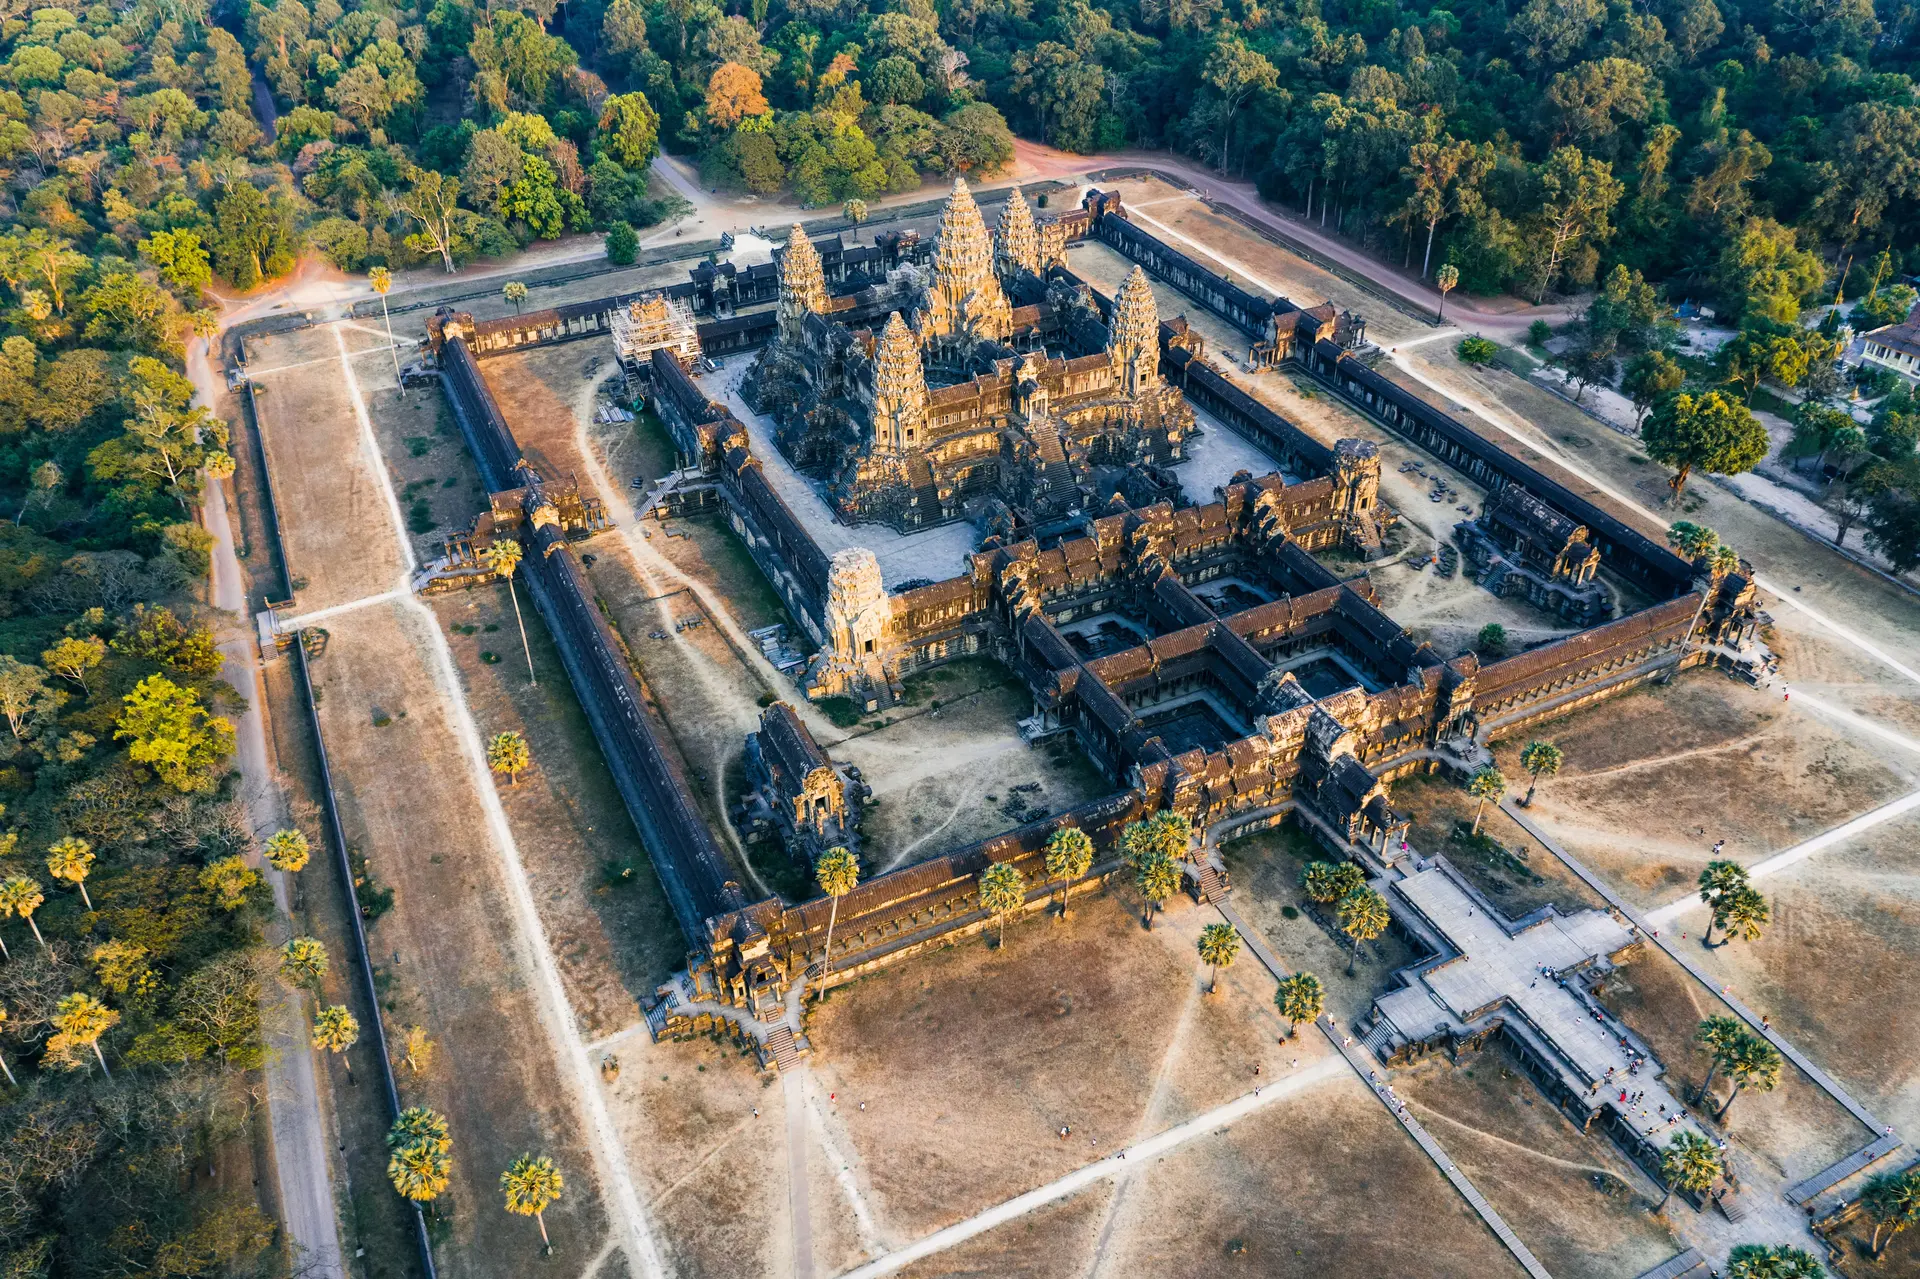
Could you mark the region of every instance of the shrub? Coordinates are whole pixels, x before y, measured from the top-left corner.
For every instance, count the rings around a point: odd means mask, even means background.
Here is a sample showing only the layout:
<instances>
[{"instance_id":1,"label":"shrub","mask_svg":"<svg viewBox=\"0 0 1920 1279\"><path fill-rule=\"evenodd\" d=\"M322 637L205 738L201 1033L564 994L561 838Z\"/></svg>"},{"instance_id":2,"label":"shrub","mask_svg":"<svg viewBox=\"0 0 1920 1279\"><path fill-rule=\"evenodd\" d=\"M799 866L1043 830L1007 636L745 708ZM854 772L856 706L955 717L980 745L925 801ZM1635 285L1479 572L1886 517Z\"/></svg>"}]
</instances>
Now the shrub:
<instances>
[{"instance_id":1,"label":"shrub","mask_svg":"<svg viewBox=\"0 0 1920 1279\"><path fill-rule=\"evenodd\" d=\"M1508 641L1508 636L1503 626L1498 623L1488 623L1478 632L1477 645L1483 651L1493 656L1504 652Z\"/></svg>"},{"instance_id":2,"label":"shrub","mask_svg":"<svg viewBox=\"0 0 1920 1279\"><path fill-rule=\"evenodd\" d=\"M1471 336L1461 340L1456 349L1457 356L1464 362L1476 365L1484 364L1492 360L1498 354L1499 348L1495 342L1478 336Z\"/></svg>"},{"instance_id":3,"label":"shrub","mask_svg":"<svg viewBox=\"0 0 1920 1279\"><path fill-rule=\"evenodd\" d=\"M1529 326L1527 333L1527 343L1531 346L1543 348L1553 335L1551 326L1545 320L1535 320Z\"/></svg>"},{"instance_id":4,"label":"shrub","mask_svg":"<svg viewBox=\"0 0 1920 1279\"><path fill-rule=\"evenodd\" d=\"M606 237L606 250L609 261L619 265L630 265L636 260L638 248L638 237L632 225L623 220L614 222L609 228Z\"/></svg>"}]
</instances>

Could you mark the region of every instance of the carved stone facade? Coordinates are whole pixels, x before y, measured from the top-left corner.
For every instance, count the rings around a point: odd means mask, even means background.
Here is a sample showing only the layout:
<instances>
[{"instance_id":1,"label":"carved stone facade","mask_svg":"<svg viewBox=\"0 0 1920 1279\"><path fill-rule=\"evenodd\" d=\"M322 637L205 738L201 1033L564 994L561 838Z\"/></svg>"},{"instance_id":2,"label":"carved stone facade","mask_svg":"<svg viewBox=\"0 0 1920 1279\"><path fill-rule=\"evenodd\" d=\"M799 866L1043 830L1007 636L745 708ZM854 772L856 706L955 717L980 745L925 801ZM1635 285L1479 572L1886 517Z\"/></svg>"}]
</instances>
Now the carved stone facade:
<instances>
[{"instance_id":1,"label":"carved stone facade","mask_svg":"<svg viewBox=\"0 0 1920 1279\"><path fill-rule=\"evenodd\" d=\"M1003 275L1024 272L1037 276L1043 272L1039 234L1030 209L1017 185L1012 189L996 228L996 264Z\"/></svg>"},{"instance_id":2,"label":"carved stone facade","mask_svg":"<svg viewBox=\"0 0 1920 1279\"><path fill-rule=\"evenodd\" d=\"M1556 511L1519 485L1511 485L1490 496L1479 518L1457 524L1454 536L1465 552L1471 573L1492 592L1503 597L1522 596L1537 606L1580 624L1591 624L1613 616L1613 592L1597 577L1602 552L1591 541L1588 529Z\"/></svg>"},{"instance_id":3,"label":"carved stone facade","mask_svg":"<svg viewBox=\"0 0 1920 1279\"><path fill-rule=\"evenodd\" d=\"M751 837L765 832L776 836L793 856L810 865L826 850L837 845L858 849L856 829L865 788L840 772L790 705L777 701L763 712L759 730L747 737L745 759L751 796L739 815L741 829Z\"/></svg>"},{"instance_id":4,"label":"carved stone facade","mask_svg":"<svg viewBox=\"0 0 1920 1279\"><path fill-rule=\"evenodd\" d=\"M1014 332L1012 309L994 267L993 246L977 206L963 178L957 178L943 214L925 303L923 332L929 344L943 353L962 353L982 341L1006 341Z\"/></svg>"}]
</instances>

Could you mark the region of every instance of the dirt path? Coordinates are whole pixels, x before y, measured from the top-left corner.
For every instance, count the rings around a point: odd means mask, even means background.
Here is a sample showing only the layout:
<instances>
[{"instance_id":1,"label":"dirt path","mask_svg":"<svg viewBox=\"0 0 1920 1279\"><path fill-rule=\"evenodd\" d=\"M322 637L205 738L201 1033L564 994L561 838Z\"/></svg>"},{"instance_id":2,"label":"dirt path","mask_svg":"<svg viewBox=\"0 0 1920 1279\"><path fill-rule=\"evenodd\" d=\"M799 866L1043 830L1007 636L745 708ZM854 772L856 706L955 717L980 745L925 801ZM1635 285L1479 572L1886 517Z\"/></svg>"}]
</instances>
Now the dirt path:
<instances>
[{"instance_id":1,"label":"dirt path","mask_svg":"<svg viewBox=\"0 0 1920 1279\"><path fill-rule=\"evenodd\" d=\"M342 328L336 325L332 333L338 350L342 381L352 404L363 451L374 460L390 521L390 534L404 563L395 603L402 614L412 617L425 637L430 664L429 675L468 771L468 784L479 800L512 910L512 923L525 942L523 952L531 959L528 986L558 1061L566 1067L561 1083L586 1130L606 1208L631 1265L644 1276L665 1272L564 990L546 930L533 901L524 866L486 760L484 744L462 692L451 650L432 610L405 588L417 565L399 499L392 486Z\"/></svg>"}]
</instances>

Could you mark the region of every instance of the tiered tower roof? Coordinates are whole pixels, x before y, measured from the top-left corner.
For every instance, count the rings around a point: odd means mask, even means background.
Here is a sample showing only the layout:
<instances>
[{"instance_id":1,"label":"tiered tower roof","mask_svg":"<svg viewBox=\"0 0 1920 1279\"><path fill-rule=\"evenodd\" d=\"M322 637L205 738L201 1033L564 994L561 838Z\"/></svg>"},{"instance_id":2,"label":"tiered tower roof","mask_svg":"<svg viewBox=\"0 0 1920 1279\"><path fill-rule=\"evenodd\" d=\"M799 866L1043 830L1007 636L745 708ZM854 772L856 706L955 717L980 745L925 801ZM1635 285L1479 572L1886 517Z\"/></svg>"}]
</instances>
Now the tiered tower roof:
<instances>
[{"instance_id":1,"label":"tiered tower roof","mask_svg":"<svg viewBox=\"0 0 1920 1279\"><path fill-rule=\"evenodd\" d=\"M1000 259L1010 268L1019 268L1037 275L1041 266L1039 236L1032 214L1019 187L1014 186L997 224L997 246Z\"/></svg>"},{"instance_id":2,"label":"tiered tower roof","mask_svg":"<svg viewBox=\"0 0 1920 1279\"><path fill-rule=\"evenodd\" d=\"M800 343L802 325L807 314L825 312L828 300L821 258L801 226L794 223L782 260L778 314L782 341L791 345Z\"/></svg>"},{"instance_id":3,"label":"tiered tower roof","mask_svg":"<svg viewBox=\"0 0 1920 1279\"><path fill-rule=\"evenodd\" d=\"M1159 316L1151 285L1143 269L1136 265L1125 281L1115 303L1110 326L1111 338L1109 350L1121 373L1123 389L1130 396L1158 382L1159 350Z\"/></svg>"},{"instance_id":4,"label":"tiered tower roof","mask_svg":"<svg viewBox=\"0 0 1920 1279\"><path fill-rule=\"evenodd\" d=\"M952 195L943 211L927 304L930 333L941 339L1005 339L1012 331L1011 309L993 269L993 247L981 215L964 179L956 177Z\"/></svg>"},{"instance_id":5,"label":"tiered tower roof","mask_svg":"<svg viewBox=\"0 0 1920 1279\"><path fill-rule=\"evenodd\" d=\"M925 442L926 411L928 399L919 343L897 310L890 315L875 350L874 450L896 452L922 447Z\"/></svg>"}]
</instances>

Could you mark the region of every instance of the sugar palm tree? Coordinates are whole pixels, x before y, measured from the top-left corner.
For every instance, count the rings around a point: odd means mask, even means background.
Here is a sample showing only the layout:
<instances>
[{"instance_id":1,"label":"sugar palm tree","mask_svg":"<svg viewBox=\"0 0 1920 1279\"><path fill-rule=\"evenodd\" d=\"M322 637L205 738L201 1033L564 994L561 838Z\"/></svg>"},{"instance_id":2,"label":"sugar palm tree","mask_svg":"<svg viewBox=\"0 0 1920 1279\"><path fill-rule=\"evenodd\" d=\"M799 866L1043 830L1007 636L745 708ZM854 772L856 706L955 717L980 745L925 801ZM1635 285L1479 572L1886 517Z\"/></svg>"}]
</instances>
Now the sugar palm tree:
<instances>
[{"instance_id":1,"label":"sugar palm tree","mask_svg":"<svg viewBox=\"0 0 1920 1279\"><path fill-rule=\"evenodd\" d=\"M293 873L300 871L309 863L311 852L309 841L304 833L296 828L286 828L276 832L265 841L264 850L265 858L272 867L282 872Z\"/></svg>"},{"instance_id":2,"label":"sugar palm tree","mask_svg":"<svg viewBox=\"0 0 1920 1279\"><path fill-rule=\"evenodd\" d=\"M0 919L10 915L18 915L28 923L36 939L51 957L51 953L38 929L32 915L45 900L44 893L36 881L27 876L15 875L0 882Z\"/></svg>"},{"instance_id":3,"label":"sugar palm tree","mask_svg":"<svg viewBox=\"0 0 1920 1279\"><path fill-rule=\"evenodd\" d=\"M1156 853L1135 864L1135 884L1146 904L1143 921L1150 931L1153 916L1179 888L1180 872L1177 862L1163 853Z\"/></svg>"},{"instance_id":4,"label":"sugar palm tree","mask_svg":"<svg viewBox=\"0 0 1920 1279\"><path fill-rule=\"evenodd\" d=\"M1233 963L1241 948L1241 938L1231 924L1223 922L1205 925L1196 943L1200 959L1210 967L1212 974L1208 994L1216 993L1219 971Z\"/></svg>"},{"instance_id":5,"label":"sugar palm tree","mask_svg":"<svg viewBox=\"0 0 1920 1279\"><path fill-rule=\"evenodd\" d=\"M1472 828L1473 835L1478 835L1486 804L1491 800L1496 800L1506 792L1508 784L1503 774L1491 765L1484 765L1473 773L1466 786L1467 793L1476 798L1478 802Z\"/></svg>"},{"instance_id":6,"label":"sugar palm tree","mask_svg":"<svg viewBox=\"0 0 1920 1279\"><path fill-rule=\"evenodd\" d=\"M56 1032L47 1042L47 1055L57 1060L68 1058L71 1053L80 1048L91 1048L105 1076L110 1076L99 1042L107 1030L120 1021L120 1014L89 994L75 992L61 999L51 1020Z\"/></svg>"},{"instance_id":7,"label":"sugar palm tree","mask_svg":"<svg viewBox=\"0 0 1920 1279\"><path fill-rule=\"evenodd\" d=\"M1302 877L1303 889L1311 900L1323 904L1331 904L1338 901L1352 891L1365 886L1366 876L1364 869L1352 862L1333 863L1315 860L1305 867Z\"/></svg>"},{"instance_id":8,"label":"sugar palm tree","mask_svg":"<svg viewBox=\"0 0 1920 1279\"><path fill-rule=\"evenodd\" d=\"M292 984L302 984L319 981L327 972L329 956L323 943L313 937L299 936L291 939L282 946L279 970L283 978Z\"/></svg>"},{"instance_id":9,"label":"sugar palm tree","mask_svg":"<svg viewBox=\"0 0 1920 1279\"><path fill-rule=\"evenodd\" d=\"M551 1254L551 1243L544 1225L544 1211L560 1198L564 1185L563 1178L549 1157L523 1154L503 1172L500 1184L505 1196L505 1204L508 1211L522 1216L533 1216L539 1225L542 1237L544 1253Z\"/></svg>"},{"instance_id":10,"label":"sugar palm tree","mask_svg":"<svg viewBox=\"0 0 1920 1279\"><path fill-rule=\"evenodd\" d=\"M394 1149L391 1153L387 1172L391 1183L400 1195L417 1205L432 1201L445 1191L450 1183L451 1159L449 1154L427 1145L409 1145Z\"/></svg>"},{"instance_id":11,"label":"sugar palm tree","mask_svg":"<svg viewBox=\"0 0 1920 1279\"><path fill-rule=\"evenodd\" d=\"M1884 1249L1885 1243L1920 1220L1920 1168L1909 1168L1902 1172L1881 1174L1869 1180L1863 1189L1859 1201L1863 1210L1873 1225L1871 1253L1878 1260Z\"/></svg>"},{"instance_id":12,"label":"sugar palm tree","mask_svg":"<svg viewBox=\"0 0 1920 1279\"><path fill-rule=\"evenodd\" d=\"M1783 1067L1783 1058L1771 1044L1755 1035L1748 1034L1743 1037L1727 1060L1726 1071L1734 1087L1716 1115L1716 1120L1723 1120L1734 1101L1743 1090L1750 1088L1762 1092L1770 1092L1778 1085Z\"/></svg>"},{"instance_id":13,"label":"sugar palm tree","mask_svg":"<svg viewBox=\"0 0 1920 1279\"><path fill-rule=\"evenodd\" d=\"M1719 1152L1713 1142L1698 1132L1682 1129L1660 1155L1660 1166L1666 1193L1652 1211L1658 1214L1677 1189L1696 1195L1705 1193L1724 1172Z\"/></svg>"},{"instance_id":14,"label":"sugar palm tree","mask_svg":"<svg viewBox=\"0 0 1920 1279\"><path fill-rule=\"evenodd\" d=\"M1093 842L1083 829L1073 826L1064 826L1049 835L1045 848L1045 869L1050 881L1061 886L1060 917L1065 918L1068 912L1066 891L1069 885L1085 876L1090 870L1094 854Z\"/></svg>"},{"instance_id":15,"label":"sugar palm tree","mask_svg":"<svg viewBox=\"0 0 1920 1279\"><path fill-rule=\"evenodd\" d=\"M1136 866L1156 856L1163 856L1176 862L1187 855L1192 832L1189 820L1175 812L1163 809L1140 821L1130 823L1122 832L1120 843L1123 854Z\"/></svg>"},{"instance_id":16,"label":"sugar palm tree","mask_svg":"<svg viewBox=\"0 0 1920 1279\"><path fill-rule=\"evenodd\" d=\"M1441 304L1436 319L1444 321L1444 308L1447 296L1459 283L1459 272L1457 266L1451 263L1441 265L1435 275L1435 283L1441 295Z\"/></svg>"},{"instance_id":17,"label":"sugar palm tree","mask_svg":"<svg viewBox=\"0 0 1920 1279\"><path fill-rule=\"evenodd\" d=\"M93 909L84 883L95 859L88 841L68 835L50 846L47 861L48 871L54 878L72 883L77 887L88 911Z\"/></svg>"},{"instance_id":18,"label":"sugar palm tree","mask_svg":"<svg viewBox=\"0 0 1920 1279\"><path fill-rule=\"evenodd\" d=\"M396 376L396 383L404 394L404 385L397 359L397 346L393 337L386 299L392 283L391 274L388 268L381 266L375 266L369 270L369 283L381 300L385 325Z\"/></svg>"},{"instance_id":19,"label":"sugar palm tree","mask_svg":"<svg viewBox=\"0 0 1920 1279\"><path fill-rule=\"evenodd\" d=\"M853 890L859 879L859 864L853 853L844 846L835 846L823 853L815 867L816 880L823 893L830 898L830 920L826 942L825 971L830 971L831 959L831 942L837 918L837 906L840 898Z\"/></svg>"},{"instance_id":20,"label":"sugar palm tree","mask_svg":"<svg viewBox=\"0 0 1920 1279\"><path fill-rule=\"evenodd\" d=\"M1536 739L1528 744L1523 750L1520 757L1523 768L1530 774L1530 785L1520 806L1529 807L1533 800L1540 776L1551 776L1559 771L1564 761L1562 750L1549 741Z\"/></svg>"},{"instance_id":21,"label":"sugar palm tree","mask_svg":"<svg viewBox=\"0 0 1920 1279\"><path fill-rule=\"evenodd\" d=\"M1749 885L1749 874L1739 863L1728 860L1711 860L1698 876L1699 893L1702 901L1716 916L1719 900L1734 890ZM1716 917L1710 917L1709 927L1702 939L1702 945L1710 947L1713 928L1718 921Z\"/></svg>"},{"instance_id":22,"label":"sugar palm tree","mask_svg":"<svg viewBox=\"0 0 1920 1279\"><path fill-rule=\"evenodd\" d=\"M1716 902L1712 915L1712 922L1719 924L1726 936L1723 942L1737 938L1751 942L1759 938L1770 919L1770 906L1762 894L1750 885L1742 885L1720 896Z\"/></svg>"},{"instance_id":23,"label":"sugar palm tree","mask_svg":"<svg viewBox=\"0 0 1920 1279\"><path fill-rule=\"evenodd\" d=\"M1349 977L1353 974L1359 948L1362 943L1373 940L1385 932L1391 921L1388 905L1383 896L1373 889L1362 887L1350 892L1340 900L1336 909L1341 929L1353 942L1348 971Z\"/></svg>"},{"instance_id":24,"label":"sugar palm tree","mask_svg":"<svg viewBox=\"0 0 1920 1279\"><path fill-rule=\"evenodd\" d=\"M504 285L502 291L503 298L515 308L516 315L520 313L529 291L524 283L517 281L512 281Z\"/></svg>"},{"instance_id":25,"label":"sugar palm tree","mask_svg":"<svg viewBox=\"0 0 1920 1279\"><path fill-rule=\"evenodd\" d=\"M522 546L516 541L505 538L496 538L481 552L481 557L492 573L505 580L508 586L529 670L531 685L537 685L522 614L519 608L514 583L514 575L523 558Z\"/></svg>"},{"instance_id":26,"label":"sugar palm tree","mask_svg":"<svg viewBox=\"0 0 1920 1279\"><path fill-rule=\"evenodd\" d=\"M1004 926L1006 917L1024 903L1026 894L1025 880L1021 872L1009 862L995 862L982 874L979 885L979 898L982 909L995 918L998 929L998 946L1004 947Z\"/></svg>"},{"instance_id":27,"label":"sugar palm tree","mask_svg":"<svg viewBox=\"0 0 1920 1279\"><path fill-rule=\"evenodd\" d=\"M1696 1030L1695 1039L1705 1047L1710 1055L1709 1071L1695 1099L1696 1104L1705 1101L1716 1073L1724 1063L1726 1053L1748 1032L1745 1024L1737 1018L1726 1015L1715 1015L1702 1020Z\"/></svg>"},{"instance_id":28,"label":"sugar palm tree","mask_svg":"<svg viewBox=\"0 0 1920 1279\"><path fill-rule=\"evenodd\" d=\"M517 788L517 773L530 767L530 749L521 733L509 730L500 733L489 739L487 747L487 759L492 772L509 774L511 784Z\"/></svg>"},{"instance_id":29,"label":"sugar palm tree","mask_svg":"<svg viewBox=\"0 0 1920 1279\"><path fill-rule=\"evenodd\" d=\"M1803 1250L1785 1245L1744 1244L1734 1247L1729 1255L1726 1279L1824 1279L1826 1272L1813 1256Z\"/></svg>"},{"instance_id":30,"label":"sugar palm tree","mask_svg":"<svg viewBox=\"0 0 1920 1279\"><path fill-rule=\"evenodd\" d=\"M349 1085L353 1082L350 1059L344 1055L357 1042L359 1031L357 1020L344 1005L322 1007L316 1014L313 1025L313 1041L318 1048L341 1055Z\"/></svg>"},{"instance_id":31,"label":"sugar palm tree","mask_svg":"<svg viewBox=\"0 0 1920 1279\"><path fill-rule=\"evenodd\" d=\"M1310 972L1299 972L1281 980L1275 995L1275 1002L1279 1012L1289 1023L1288 1039L1296 1036L1298 1025L1316 1020L1324 1008L1324 990L1318 978Z\"/></svg>"},{"instance_id":32,"label":"sugar palm tree","mask_svg":"<svg viewBox=\"0 0 1920 1279\"><path fill-rule=\"evenodd\" d=\"M397 1149L413 1146L422 1146L443 1154L451 1150L450 1132L445 1118L431 1108L423 1107L408 1107L397 1116L386 1138L389 1148Z\"/></svg>"}]
</instances>

